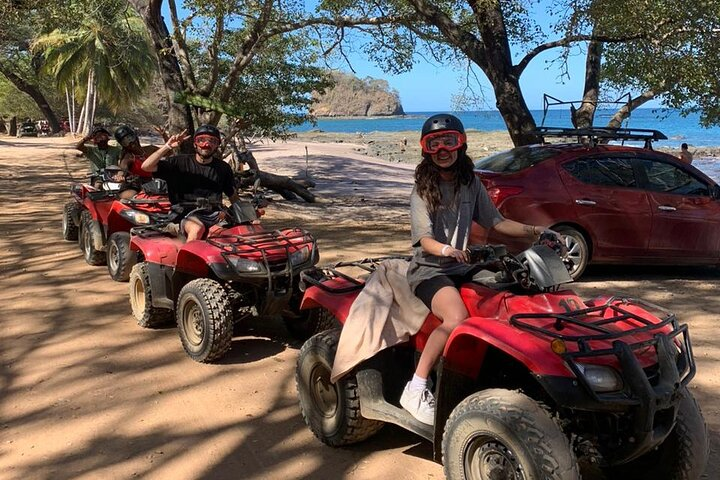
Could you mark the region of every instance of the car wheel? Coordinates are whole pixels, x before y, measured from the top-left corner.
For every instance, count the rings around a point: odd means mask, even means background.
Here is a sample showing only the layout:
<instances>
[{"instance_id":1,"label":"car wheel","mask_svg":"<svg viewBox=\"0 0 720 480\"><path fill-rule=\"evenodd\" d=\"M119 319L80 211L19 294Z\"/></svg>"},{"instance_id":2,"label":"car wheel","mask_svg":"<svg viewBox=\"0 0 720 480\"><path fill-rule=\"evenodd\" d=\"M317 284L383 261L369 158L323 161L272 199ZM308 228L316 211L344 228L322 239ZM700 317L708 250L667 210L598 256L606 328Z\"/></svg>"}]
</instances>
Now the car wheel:
<instances>
[{"instance_id":1,"label":"car wheel","mask_svg":"<svg viewBox=\"0 0 720 480\"><path fill-rule=\"evenodd\" d=\"M98 228L89 211L84 210L81 215L81 220L80 237L79 239L85 260L89 265L96 266L104 265L106 258L105 252L95 249L94 237L103 233L97 232Z\"/></svg>"},{"instance_id":2,"label":"car wheel","mask_svg":"<svg viewBox=\"0 0 720 480\"><path fill-rule=\"evenodd\" d=\"M565 245L568 251L566 258L573 262L573 266L569 273L573 280L579 279L584 272L590 259L590 252L588 242L583 234L574 228L567 226L560 226L553 229L565 237Z\"/></svg>"},{"instance_id":3,"label":"car wheel","mask_svg":"<svg viewBox=\"0 0 720 480\"><path fill-rule=\"evenodd\" d=\"M62 235L64 240L71 241L77 241L79 232L78 227L75 223L74 218L79 218L80 207L77 202L73 200L65 204L63 209L62 226Z\"/></svg>"},{"instance_id":4,"label":"car wheel","mask_svg":"<svg viewBox=\"0 0 720 480\"><path fill-rule=\"evenodd\" d=\"M233 331L233 314L229 295L220 283L210 279L203 278L193 280L183 287L178 298L176 312L176 318L182 345L188 355L197 362L206 363L213 361L222 357L230 350Z\"/></svg>"},{"instance_id":5,"label":"car wheel","mask_svg":"<svg viewBox=\"0 0 720 480\"><path fill-rule=\"evenodd\" d=\"M443 463L446 477L450 479L482 480L491 479L530 480L538 479L551 480L580 480L578 463L567 437L546 410L531 398L519 392L501 389L489 389L473 394L461 402L452 412L445 426L442 443Z\"/></svg>"},{"instance_id":6,"label":"car wheel","mask_svg":"<svg viewBox=\"0 0 720 480\"><path fill-rule=\"evenodd\" d=\"M152 306L152 294L149 275L148 266L146 262L142 262L135 265L132 269L129 278L129 294L132 313L140 327L147 328L156 328L170 323L172 316L172 310Z\"/></svg>"},{"instance_id":7,"label":"car wheel","mask_svg":"<svg viewBox=\"0 0 720 480\"><path fill-rule=\"evenodd\" d=\"M119 282L123 282L128 281L131 269L137 260L137 256L134 252L130 250L130 234L127 232L115 232L110 237L106 248L107 258L107 264L109 273L112 279Z\"/></svg>"},{"instance_id":8,"label":"car wheel","mask_svg":"<svg viewBox=\"0 0 720 480\"><path fill-rule=\"evenodd\" d=\"M707 464L709 453L709 442L706 425L696 400L687 389L683 387L677 415L676 424L666 439L659 446L642 456L624 465L608 469L608 478L615 480L627 480L643 478L650 478L660 480L694 480L701 477Z\"/></svg>"},{"instance_id":9,"label":"car wheel","mask_svg":"<svg viewBox=\"0 0 720 480\"><path fill-rule=\"evenodd\" d=\"M357 382L354 374L345 375L335 383L330 382L330 378L341 330L337 328L316 334L306 341L300 351L296 366L296 384L302 416L305 422L316 437L325 444L336 447L359 442L372 436L384 426L384 422L364 418L361 414Z\"/></svg>"}]
</instances>

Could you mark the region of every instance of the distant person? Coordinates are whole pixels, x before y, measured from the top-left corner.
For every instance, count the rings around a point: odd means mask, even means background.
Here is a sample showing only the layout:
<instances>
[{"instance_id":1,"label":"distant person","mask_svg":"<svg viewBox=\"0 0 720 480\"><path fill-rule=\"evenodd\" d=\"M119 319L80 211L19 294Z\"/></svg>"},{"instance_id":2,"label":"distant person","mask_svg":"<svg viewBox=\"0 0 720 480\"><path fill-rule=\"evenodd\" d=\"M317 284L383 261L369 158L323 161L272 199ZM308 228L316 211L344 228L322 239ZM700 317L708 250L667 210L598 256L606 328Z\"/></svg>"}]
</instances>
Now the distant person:
<instances>
[{"instance_id":1,"label":"distant person","mask_svg":"<svg viewBox=\"0 0 720 480\"><path fill-rule=\"evenodd\" d=\"M122 151L118 165L125 171L126 179L121 185L119 194L121 198L130 198L135 195L141 190L142 184L152 179L152 174L142 169L142 162L153 153L158 150L157 146L151 145L141 146L138 135L134 129L127 125L122 125L116 129L114 134L115 138L122 148Z\"/></svg>"},{"instance_id":2,"label":"distant person","mask_svg":"<svg viewBox=\"0 0 720 480\"><path fill-rule=\"evenodd\" d=\"M117 166L121 152L121 148L109 145L110 133L105 128L99 127L95 127L90 134L82 138L76 145L76 149L83 153L86 158L90 161L90 167L93 174L97 174L102 170L109 166ZM86 144L92 140L92 145Z\"/></svg>"},{"instance_id":3,"label":"distant person","mask_svg":"<svg viewBox=\"0 0 720 480\"><path fill-rule=\"evenodd\" d=\"M693 159L693 153L689 152L687 143L682 143L681 147L681 151L679 155L679 160L680 158L681 162L685 163L689 165L692 163Z\"/></svg>"}]
</instances>

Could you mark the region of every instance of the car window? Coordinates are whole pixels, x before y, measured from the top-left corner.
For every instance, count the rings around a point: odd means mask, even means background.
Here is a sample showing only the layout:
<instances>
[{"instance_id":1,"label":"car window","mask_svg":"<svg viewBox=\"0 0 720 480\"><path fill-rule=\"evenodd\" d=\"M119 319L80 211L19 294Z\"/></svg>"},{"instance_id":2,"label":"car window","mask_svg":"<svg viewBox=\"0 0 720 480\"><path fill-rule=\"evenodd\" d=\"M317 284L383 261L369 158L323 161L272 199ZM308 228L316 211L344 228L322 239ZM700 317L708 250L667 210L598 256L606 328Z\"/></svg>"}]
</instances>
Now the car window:
<instances>
[{"instance_id":1,"label":"car window","mask_svg":"<svg viewBox=\"0 0 720 480\"><path fill-rule=\"evenodd\" d=\"M517 172L536 164L543 160L558 154L560 151L552 148L535 146L522 146L475 161L475 169L490 171L498 173L508 173Z\"/></svg>"},{"instance_id":2,"label":"car window","mask_svg":"<svg viewBox=\"0 0 720 480\"><path fill-rule=\"evenodd\" d=\"M637 184L633 170L631 159L625 158L579 158L563 164L563 168L580 181L587 184L607 186L636 187Z\"/></svg>"},{"instance_id":3,"label":"car window","mask_svg":"<svg viewBox=\"0 0 720 480\"><path fill-rule=\"evenodd\" d=\"M690 174L677 166L668 163L643 159L640 164L646 173L648 184L647 189L654 191L683 195L710 196L710 191L708 185L694 177Z\"/></svg>"}]
</instances>

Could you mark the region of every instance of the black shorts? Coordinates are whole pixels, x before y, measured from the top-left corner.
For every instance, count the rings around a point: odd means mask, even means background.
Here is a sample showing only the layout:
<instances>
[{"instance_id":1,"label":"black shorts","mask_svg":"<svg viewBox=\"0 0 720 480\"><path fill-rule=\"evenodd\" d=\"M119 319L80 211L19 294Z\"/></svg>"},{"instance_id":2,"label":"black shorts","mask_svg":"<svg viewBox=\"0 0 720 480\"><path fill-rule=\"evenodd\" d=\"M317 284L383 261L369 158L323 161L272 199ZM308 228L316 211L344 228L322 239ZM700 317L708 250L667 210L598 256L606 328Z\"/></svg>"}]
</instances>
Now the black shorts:
<instances>
[{"instance_id":1,"label":"black shorts","mask_svg":"<svg viewBox=\"0 0 720 480\"><path fill-rule=\"evenodd\" d=\"M194 218L198 220L205 227L206 231L212 226L220 222L221 218L221 212L217 210L214 211L205 209L194 209L183 216L181 224L189 218Z\"/></svg>"},{"instance_id":2,"label":"black shorts","mask_svg":"<svg viewBox=\"0 0 720 480\"><path fill-rule=\"evenodd\" d=\"M438 291L443 288L449 286L458 289L463 284L471 281L473 277L472 273L465 275L439 275L423 281L417 285L414 294L432 311L431 303L433 298Z\"/></svg>"}]
</instances>

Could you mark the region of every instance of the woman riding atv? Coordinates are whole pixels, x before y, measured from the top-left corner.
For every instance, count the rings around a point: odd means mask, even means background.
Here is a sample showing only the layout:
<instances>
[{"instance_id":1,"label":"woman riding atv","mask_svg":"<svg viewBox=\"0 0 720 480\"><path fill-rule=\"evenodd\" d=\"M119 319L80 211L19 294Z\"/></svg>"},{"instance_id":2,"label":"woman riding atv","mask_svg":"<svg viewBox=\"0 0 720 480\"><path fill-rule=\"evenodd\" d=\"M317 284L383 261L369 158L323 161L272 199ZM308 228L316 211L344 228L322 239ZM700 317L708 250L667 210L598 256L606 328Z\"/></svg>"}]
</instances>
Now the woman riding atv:
<instances>
[{"instance_id":1,"label":"woman riding atv","mask_svg":"<svg viewBox=\"0 0 720 480\"><path fill-rule=\"evenodd\" d=\"M434 396L427 386L427 379L435 363L441 355L452 330L465 320L469 315L457 288L472 278L472 267L468 262L466 251L472 221L477 222L484 227L512 237L535 239L547 229L541 226L527 225L504 218L491 201L485 188L473 172L473 163L468 155L464 126L457 117L447 114L439 114L426 119L421 134L422 160L415 170L415 185L411 195L411 231L414 254L408 269L408 280L413 291L442 323L430 336L418 362L413 379L407 383L400 400L401 405L419 421L432 426L434 417Z\"/></svg>"},{"instance_id":2,"label":"woman riding atv","mask_svg":"<svg viewBox=\"0 0 720 480\"><path fill-rule=\"evenodd\" d=\"M133 128L127 125L122 125L115 130L114 135L117 142L122 147L122 151L118 165L125 171L125 180L122 182L119 194L120 198L130 198L137 194L142 188L142 184L152 179L152 174L143 170L142 165L143 161L159 149L153 145L140 146L139 137Z\"/></svg>"}]
</instances>

